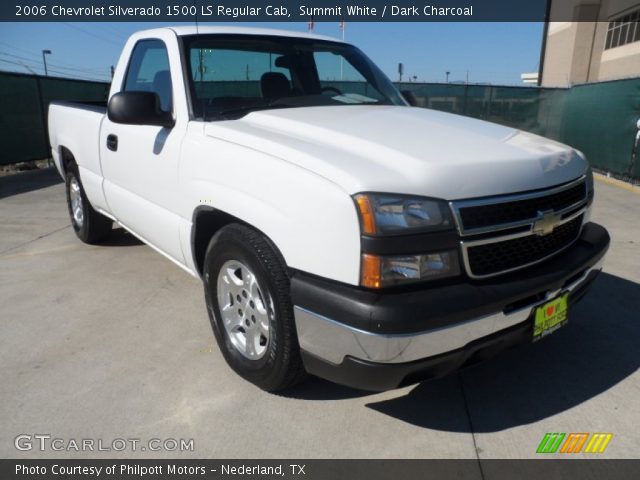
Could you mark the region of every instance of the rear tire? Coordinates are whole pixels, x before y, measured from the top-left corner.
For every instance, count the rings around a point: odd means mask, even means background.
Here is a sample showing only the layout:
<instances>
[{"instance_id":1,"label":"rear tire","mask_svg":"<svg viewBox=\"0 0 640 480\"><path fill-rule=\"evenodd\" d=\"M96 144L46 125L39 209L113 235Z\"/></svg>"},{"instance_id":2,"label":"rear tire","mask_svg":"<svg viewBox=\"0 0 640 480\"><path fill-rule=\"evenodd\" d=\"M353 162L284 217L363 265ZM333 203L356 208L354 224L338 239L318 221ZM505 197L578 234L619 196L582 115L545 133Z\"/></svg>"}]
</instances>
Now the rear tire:
<instances>
[{"instance_id":1,"label":"rear tire","mask_svg":"<svg viewBox=\"0 0 640 480\"><path fill-rule=\"evenodd\" d=\"M272 242L255 230L238 224L233 224L225 227L213 237L207 249L203 272L206 303L212 327L218 344L228 365L240 376L264 390L270 392L286 389L300 382L306 375L300 355L291 299L289 277L284 261Z\"/></svg>"},{"instance_id":2,"label":"rear tire","mask_svg":"<svg viewBox=\"0 0 640 480\"><path fill-rule=\"evenodd\" d=\"M99 242L109 235L113 224L112 220L94 210L87 198L79 176L78 169L75 164L71 164L67 169L65 177L66 195L69 214L72 226L77 237L85 243L94 244Z\"/></svg>"}]
</instances>

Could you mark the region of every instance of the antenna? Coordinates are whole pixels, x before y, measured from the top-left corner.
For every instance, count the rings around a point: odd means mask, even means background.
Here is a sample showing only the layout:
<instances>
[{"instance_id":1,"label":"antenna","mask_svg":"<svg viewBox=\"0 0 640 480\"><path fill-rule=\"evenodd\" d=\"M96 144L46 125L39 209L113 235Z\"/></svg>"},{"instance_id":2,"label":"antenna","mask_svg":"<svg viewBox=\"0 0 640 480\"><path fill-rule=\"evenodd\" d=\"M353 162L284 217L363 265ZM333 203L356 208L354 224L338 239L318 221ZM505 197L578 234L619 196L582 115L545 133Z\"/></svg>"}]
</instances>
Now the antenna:
<instances>
[{"instance_id":1,"label":"antenna","mask_svg":"<svg viewBox=\"0 0 640 480\"><path fill-rule=\"evenodd\" d=\"M204 82L204 73L203 56L203 52L202 48L198 48L198 72L195 74L200 73L200 80ZM199 28L197 10L196 0L193 0L193 2L195 13L195 17L196 35L199 35Z\"/></svg>"},{"instance_id":2,"label":"antenna","mask_svg":"<svg viewBox=\"0 0 640 480\"><path fill-rule=\"evenodd\" d=\"M199 34L199 30L197 9L196 0L193 0L193 2L195 13L195 18L196 34Z\"/></svg>"},{"instance_id":3,"label":"antenna","mask_svg":"<svg viewBox=\"0 0 640 480\"><path fill-rule=\"evenodd\" d=\"M200 74L200 81L204 83L204 68L203 49L199 47L198 52L198 71ZM193 3L195 11L195 17L196 35L199 35L198 11L197 6L197 0L193 0ZM202 116L204 121L206 121L206 107L205 102L203 97L202 102ZM197 72L193 79L194 83L197 76Z\"/></svg>"},{"instance_id":4,"label":"antenna","mask_svg":"<svg viewBox=\"0 0 640 480\"><path fill-rule=\"evenodd\" d=\"M344 20L344 15L339 23L339 29L341 30L342 36L342 40L344 43L345 37L345 33L346 23ZM343 73L344 67L343 62L344 58L341 54L340 59L340 79L342 82L343 78Z\"/></svg>"}]
</instances>

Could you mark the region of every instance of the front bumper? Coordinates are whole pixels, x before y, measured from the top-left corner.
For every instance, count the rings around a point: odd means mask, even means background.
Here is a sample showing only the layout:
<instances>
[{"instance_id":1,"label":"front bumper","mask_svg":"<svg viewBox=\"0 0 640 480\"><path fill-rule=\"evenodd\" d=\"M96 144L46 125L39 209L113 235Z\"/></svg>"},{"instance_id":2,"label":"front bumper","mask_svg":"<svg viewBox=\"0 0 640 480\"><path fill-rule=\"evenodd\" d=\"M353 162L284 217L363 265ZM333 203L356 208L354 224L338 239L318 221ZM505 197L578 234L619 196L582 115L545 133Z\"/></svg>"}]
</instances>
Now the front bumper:
<instances>
[{"instance_id":1,"label":"front bumper","mask_svg":"<svg viewBox=\"0 0 640 480\"><path fill-rule=\"evenodd\" d=\"M308 372L338 383L367 390L380 391L443 375L462 366L491 356L509 347L531 340L533 324L531 317L534 308L562 292L569 292L569 302L574 305L584 294L599 272L610 241L607 231L599 225L589 223L584 226L580 237L571 248L539 265L488 280L427 285L410 289L377 293L297 273L292 277L292 292L296 325L303 361Z\"/></svg>"}]
</instances>

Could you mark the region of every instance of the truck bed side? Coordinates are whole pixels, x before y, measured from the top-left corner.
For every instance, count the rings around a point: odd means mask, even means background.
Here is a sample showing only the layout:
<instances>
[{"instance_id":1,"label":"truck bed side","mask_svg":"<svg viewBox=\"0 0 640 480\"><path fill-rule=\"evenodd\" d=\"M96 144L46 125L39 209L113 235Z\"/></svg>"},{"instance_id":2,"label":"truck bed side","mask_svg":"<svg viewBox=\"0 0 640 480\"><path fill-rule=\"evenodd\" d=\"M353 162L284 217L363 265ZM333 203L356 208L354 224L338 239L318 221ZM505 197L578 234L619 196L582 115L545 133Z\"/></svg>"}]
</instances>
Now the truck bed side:
<instances>
[{"instance_id":1,"label":"truck bed side","mask_svg":"<svg viewBox=\"0 0 640 480\"><path fill-rule=\"evenodd\" d=\"M102 186L103 178L100 160L100 147L99 142L101 125L106 113L106 103L87 103L65 102L60 101L50 103L48 114L49 137L52 151L52 157L59 172L64 178L65 172L65 162L71 155L78 166L81 180L88 198L92 205L99 211L109 212Z\"/></svg>"}]
</instances>

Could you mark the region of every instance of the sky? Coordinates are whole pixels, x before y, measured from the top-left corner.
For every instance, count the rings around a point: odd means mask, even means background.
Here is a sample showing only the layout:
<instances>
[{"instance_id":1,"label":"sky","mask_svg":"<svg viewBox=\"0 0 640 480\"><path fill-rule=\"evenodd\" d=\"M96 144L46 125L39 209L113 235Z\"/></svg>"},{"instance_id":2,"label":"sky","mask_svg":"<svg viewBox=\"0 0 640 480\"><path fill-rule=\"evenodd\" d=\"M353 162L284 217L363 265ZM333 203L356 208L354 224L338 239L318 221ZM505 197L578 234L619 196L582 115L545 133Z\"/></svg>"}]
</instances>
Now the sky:
<instances>
[{"instance_id":1,"label":"sky","mask_svg":"<svg viewBox=\"0 0 640 480\"><path fill-rule=\"evenodd\" d=\"M543 23L482 23L478 22L440 23L374 23L352 22L346 24L345 40L358 46L393 80L398 80L398 62L404 65L404 81L414 77L421 82L445 82L449 71L449 82L467 81L471 83L488 83L500 85L522 85L520 74L534 72L538 69L543 27ZM162 23L0 23L0 70L43 73L42 49L49 49L52 53L46 57L50 75L108 81L110 77L110 66L117 63L121 49L129 35L138 30L170 25ZM307 23L238 23L232 25L307 31ZM342 36L337 22L326 23L316 22L314 33L335 37Z\"/></svg>"}]
</instances>

